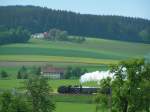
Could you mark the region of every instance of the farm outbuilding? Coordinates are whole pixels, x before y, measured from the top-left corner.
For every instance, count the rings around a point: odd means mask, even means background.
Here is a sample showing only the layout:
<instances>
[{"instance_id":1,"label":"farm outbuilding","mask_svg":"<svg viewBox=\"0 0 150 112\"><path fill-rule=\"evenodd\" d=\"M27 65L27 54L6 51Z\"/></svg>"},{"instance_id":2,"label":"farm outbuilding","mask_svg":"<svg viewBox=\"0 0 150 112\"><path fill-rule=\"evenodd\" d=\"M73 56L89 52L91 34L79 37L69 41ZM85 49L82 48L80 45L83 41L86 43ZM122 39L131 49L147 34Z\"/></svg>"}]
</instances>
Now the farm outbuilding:
<instances>
[{"instance_id":1,"label":"farm outbuilding","mask_svg":"<svg viewBox=\"0 0 150 112\"><path fill-rule=\"evenodd\" d=\"M65 70L63 68L59 68L51 66L44 66L46 67L42 67L41 70L41 76L44 77L48 78L49 79L63 79L64 77Z\"/></svg>"}]
</instances>

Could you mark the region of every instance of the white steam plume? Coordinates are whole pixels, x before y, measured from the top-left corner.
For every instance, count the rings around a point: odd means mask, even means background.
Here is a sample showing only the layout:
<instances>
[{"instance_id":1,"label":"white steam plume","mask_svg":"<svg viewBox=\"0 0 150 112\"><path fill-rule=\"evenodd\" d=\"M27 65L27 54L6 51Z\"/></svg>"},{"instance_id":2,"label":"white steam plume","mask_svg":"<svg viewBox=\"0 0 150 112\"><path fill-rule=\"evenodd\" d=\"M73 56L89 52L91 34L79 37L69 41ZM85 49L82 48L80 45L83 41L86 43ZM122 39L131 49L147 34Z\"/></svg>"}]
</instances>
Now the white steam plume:
<instances>
[{"instance_id":1,"label":"white steam plume","mask_svg":"<svg viewBox=\"0 0 150 112\"><path fill-rule=\"evenodd\" d=\"M93 81L97 81L97 82L101 80L101 79L105 79L105 78L109 77L113 78L114 74L115 73L111 73L108 69L108 71L97 71L89 73L87 73L83 74L80 78L80 81L81 83Z\"/></svg>"}]
</instances>

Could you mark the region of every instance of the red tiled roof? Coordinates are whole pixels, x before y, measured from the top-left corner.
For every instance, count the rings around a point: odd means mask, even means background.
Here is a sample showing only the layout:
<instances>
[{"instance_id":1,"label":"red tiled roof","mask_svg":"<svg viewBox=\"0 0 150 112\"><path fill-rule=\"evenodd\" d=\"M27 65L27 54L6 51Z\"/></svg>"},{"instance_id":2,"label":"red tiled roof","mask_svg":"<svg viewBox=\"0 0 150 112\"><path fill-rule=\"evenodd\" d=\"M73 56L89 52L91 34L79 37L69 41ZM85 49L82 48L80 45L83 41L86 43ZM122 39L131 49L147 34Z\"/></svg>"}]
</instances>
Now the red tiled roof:
<instances>
[{"instance_id":1,"label":"red tiled roof","mask_svg":"<svg viewBox=\"0 0 150 112\"><path fill-rule=\"evenodd\" d=\"M64 73L65 70L62 68L50 67L43 67L41 70L41 72L46 73Z\"/></svg>"}]
</instances>

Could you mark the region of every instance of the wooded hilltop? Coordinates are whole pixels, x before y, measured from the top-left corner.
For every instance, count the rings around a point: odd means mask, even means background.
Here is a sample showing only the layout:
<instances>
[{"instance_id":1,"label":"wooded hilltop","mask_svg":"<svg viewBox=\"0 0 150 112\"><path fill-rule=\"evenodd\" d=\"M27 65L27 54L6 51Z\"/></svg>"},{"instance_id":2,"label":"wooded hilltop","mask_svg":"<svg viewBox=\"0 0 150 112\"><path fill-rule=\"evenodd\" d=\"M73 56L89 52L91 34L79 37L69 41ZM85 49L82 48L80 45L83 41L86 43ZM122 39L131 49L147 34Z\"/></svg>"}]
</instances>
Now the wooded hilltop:
<instances>
[{"instance_id":1,"label":"wooded hilltop","mask_svg":"<svg viewBox=\"0 0 150 112\"><path fill-rule=\"evenodd\" d=\"M0 6L0 29L7 28L11 28L22 27L26 29L32 33L38 33L47 31L52 28L56 28L58 29L67 31L70 35L76 35L90 37L102 38L106 39L121 40L126 41L139 42L150 43L150 20L143 19L139 18L125 17L121 16L117 16L109 15L111 16L101 15L97 15L83 14L66 11L56 10L50 9L45 7L31 6Z\"/></svg>"}]
</instances>

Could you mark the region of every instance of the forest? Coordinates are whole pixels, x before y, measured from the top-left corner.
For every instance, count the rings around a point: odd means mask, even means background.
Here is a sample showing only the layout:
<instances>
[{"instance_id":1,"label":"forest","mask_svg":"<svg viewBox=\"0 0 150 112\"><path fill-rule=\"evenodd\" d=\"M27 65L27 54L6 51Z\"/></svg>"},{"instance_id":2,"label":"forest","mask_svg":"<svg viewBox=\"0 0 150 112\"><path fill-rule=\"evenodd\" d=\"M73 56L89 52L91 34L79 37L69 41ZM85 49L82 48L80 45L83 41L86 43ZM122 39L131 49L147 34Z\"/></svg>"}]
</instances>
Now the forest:
<instances>
[{"instance_id":1,"label":"forest","mask_svg":"<svg viewBox=\"0 0 150 112\"><path fill-rule=\"evenodd\" d=\"M71 35L72 35L101 38L114 40L118 40L136 42L150 43L150 20L143 19L139 18L128 17L109 15L110 16L104 15L97 15L83 14L71 12L69 11L55 10L44 7L32 6L0 6L0 27L13 28L20 26L26 29L32 33L38 33L47 31L50 29L55 28L66 31Z\"/></svg>"},{"instance_id":2,"label":"forest","mask_svg":"<svg viewBox=\"0 0 150 112\"><path fill-rule=\"evenodd\" d=\"M3 27L3 29L1 26L0 31L0 45L4 44L17 43L24 43L28 42L28 41L30 38L30 32L27 30L20 27L14 28L16 29L12 28L8 29Z\"/></svg>"}]
</instances>

